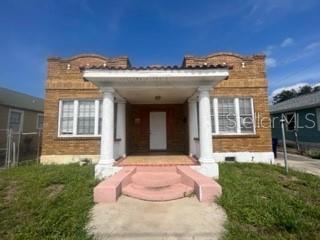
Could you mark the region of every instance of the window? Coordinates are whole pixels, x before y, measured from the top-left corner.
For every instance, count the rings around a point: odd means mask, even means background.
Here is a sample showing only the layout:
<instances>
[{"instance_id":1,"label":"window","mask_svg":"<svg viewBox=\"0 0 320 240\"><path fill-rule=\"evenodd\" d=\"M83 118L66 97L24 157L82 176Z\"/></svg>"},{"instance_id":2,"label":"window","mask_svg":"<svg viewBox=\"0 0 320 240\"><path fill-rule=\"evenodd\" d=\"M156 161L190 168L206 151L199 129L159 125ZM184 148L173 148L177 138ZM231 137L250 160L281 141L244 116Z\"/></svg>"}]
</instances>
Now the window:
<instances>
[{"instance_id":1,"label":"window","mask_svg":"<svg viewBox=\"0 0 320 240\"><path fill-rule=\"evenodd\" d=\"M78 137L97 136L101 136L102 124L102 100L61 100L60 103L59 113L60 111L59 120L59 136L66 137L72 137L76 136ZM114 128L116 129L116 118L117 108L115 103L114 115L115 117L115 124Z\"/></svg>"},{"instance_id":2,"label":"window","mask_svg":"<svg viewBox=\"0 0 320 240\"><path fill-rule=\"evenodd\" d=\"M44 118L43 114L37 114L36 129L43 129L43 122Z\"/></svg>"},{"instance_id":3,"label":"window","mask_svg":"<svg viewBox=\"0 0 320 240\"><path fill-rule=\"evenodd\" d=\"M236 115L235 108L235 102L233 98L219 98L218 101L218 115L219 129L220 133L236 133L237 131Z\"/></svg>"},{"instance_id":4,"label":"window","mask_svg":"<svg viewBox=\"0 0 320 240\"><path fill-rule=\"evenodd\" d=\"M20 132L22 131L23 115L23 111L11 109L10 108L9 113L8 128L15 132Z\"/></svg>"},{"instance_id":5,"label":"window","mask_svg":"<svg viewBox=\"0 0 320 240\"><path fill-rule=\"evenodd\" d=\"M211 98L211 111L212 133L215 134L250 134L255 133L253 103L252 98L248 97L233 98L231 97L222 97L218 98Z\"/></svg>"},{"instance_id":6,"label":"window","mask_svg":"<svg viewBox=\"0 0 320 240\"><path fill-rule=\"evenodd\" d=\"M93 100L87 100L85 101L79 101L78 106L78 111L77 134L80 135L92 135L94 134L95 126L95 101Z\"/></svg>"},{"instance_id":7,"label":"window","mask_svg":"<svg viewBox=\"0 0 320 240\"><path fill-rule=\"evenodd\" d=\"M253 131L254 126L253 125L253 116L252 107L251 98L239 98L239 107L240 123L240 127L241 133L252 133Z\"/></svg>"},{"instance_id":8,"label":"window","mask_svg":"<svg viewBox=\"0 0 320 240\"><path fill-rule=\"evenodd\" d=\"M74 108L74 101L62 101L61 104L61 109L60 128L60 134L65 135L63 134L72 135L73 133L73 126Z\"/></svg>"},{"instance_id":9,"label":"window","mask_svg":"<svg viewBox=\"0 0 320 240\"><path fill-rule=\"evenodd\" d=\"M286 127L287 131L294 131L296 127L296 120L295 113L291 112L292 113L286 113L285 115L285 119Z\"/></svg>"}]
</instances>

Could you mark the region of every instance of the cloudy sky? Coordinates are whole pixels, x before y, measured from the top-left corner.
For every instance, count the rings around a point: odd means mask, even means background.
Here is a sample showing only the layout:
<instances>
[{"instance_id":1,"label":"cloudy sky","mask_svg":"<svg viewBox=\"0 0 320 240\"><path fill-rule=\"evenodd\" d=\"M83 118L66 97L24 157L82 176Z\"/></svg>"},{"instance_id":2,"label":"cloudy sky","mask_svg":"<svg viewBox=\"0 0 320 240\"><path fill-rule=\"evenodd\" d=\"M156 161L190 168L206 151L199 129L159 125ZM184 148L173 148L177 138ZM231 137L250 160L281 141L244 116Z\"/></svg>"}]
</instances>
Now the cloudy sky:
<instances>
[{"instance_id":1,"label":"cloudy sky","mask_svg":"<svg viewBox=\"0 0 320 240\"><path fill-rule=\"evenodd\" d=\"M103 1L97 0L2 0L0 11L0 86L43 97L47 56L60 56L65 57L84 52L91 52L109 56L128 55L133 65L166 64L180 64L184 54L205 55L219 51L232 51L242 54L251 54L264 52L267 56L267 71L269 82L269 94L282 88L303 83L316 84L320 82L320 0L304 0L303 2L294 0L252 0L214 1L134 0Z\"/></svg>"}]
</instances>

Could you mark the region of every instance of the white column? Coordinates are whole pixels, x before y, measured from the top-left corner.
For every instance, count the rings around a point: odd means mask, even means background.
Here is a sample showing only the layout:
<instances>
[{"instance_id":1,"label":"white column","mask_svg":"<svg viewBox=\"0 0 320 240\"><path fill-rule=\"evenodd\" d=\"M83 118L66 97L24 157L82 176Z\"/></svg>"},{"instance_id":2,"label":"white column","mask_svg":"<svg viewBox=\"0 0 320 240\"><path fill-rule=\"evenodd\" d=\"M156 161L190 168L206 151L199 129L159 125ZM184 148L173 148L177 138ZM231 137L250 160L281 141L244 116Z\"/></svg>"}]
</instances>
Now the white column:
<instances>
[{"instance_id":1,"label":"white column","mask_svg":"<svg viewBox=\"0 0 320 240\"><path fill-rule=\"evenodd\" d=\"M189 139L189 154L190 156L194 156L197 155L196 152L196 146L194 138L197 137L198 137L197 130L198 132L197 119L197 104L196 99L189 99L188 102L188 115Z\"/></svg>"},{"instance_id":2,"label":"white column","mask_svg":"<svg viewBox=\"0 0 320 240\"><path fill-rule=\"evenodd\" d=\"M219 174L218 165L214 160L213 155L212 129L211 123L210 104L210 93L211 87L206 86L202 86L198 88L199 96L199 129L200 134L199 138L200 142L200 156L199 158L200 166L196 167L197 170L206 176L218 178Z\"/></svg>"},{"instance_id":3,"label":"white column","mask_svg":"<svg viewBox=\"0 0 320 240\"><path fill-rule=\"evenodd\" d=\"M119 156L122 157L126 157L126 104L125 100L121 99L118 100L117 109L117 138L121 139L121 141L119 143Z\"/></svg>"},{"instance_id":4,"label":"white column","mask_svg":"<svg viewBox=\"0 0 320 240\"><path fill-rule=\"evenodd\" d=\"M113 166L114 160L113 154L114 148L114 88L103 88L102 115L102 128L101 132L100 155L100 159L98 163L95 168L95 176L98 178L103 178L107 176L113 175L118 169Z\"/></svg>"},{"instance_id":5,"label":"white column","mask_svg":"<svg viewBox=\"0 0 320 240\"><path fill-rule=\"evenodd\" d=\"M200 157L199 161L202 162L212 162L213 160L212 134L211 118L210 111L210 96L209 92L210 88L206 87L200 87L199 90L199 126L200 134L199 138L200 142Z\"/></svg>"}]
</instances>

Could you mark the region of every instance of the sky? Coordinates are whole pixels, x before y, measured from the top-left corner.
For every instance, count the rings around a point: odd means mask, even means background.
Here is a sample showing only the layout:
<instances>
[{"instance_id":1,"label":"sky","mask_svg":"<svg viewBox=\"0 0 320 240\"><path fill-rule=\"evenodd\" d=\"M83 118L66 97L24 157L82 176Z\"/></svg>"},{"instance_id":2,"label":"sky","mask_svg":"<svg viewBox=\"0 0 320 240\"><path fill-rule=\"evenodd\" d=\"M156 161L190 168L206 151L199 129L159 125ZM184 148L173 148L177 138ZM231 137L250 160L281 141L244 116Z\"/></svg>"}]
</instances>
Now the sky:
<instances>
[{"instance_id":1,"label":"sky","mask_svg":"<svg viewBox=\"0 0 320 240\"><path fill-rule=\"evenodd\" d=\"M269 81L269 95L276 93L281 89L305 83L313 85L320 82L320 1L316 0L246 0L223 1L153 0L112 0L2 0L0 10L0 86L40 97L44 97L44 87L46 76L46 59L50 56L68 57L80 53L93 53L109 56L127 55L134 66L157 64L181 64L184 55L207 55L215 52L228 51L247 55L259 53L265 53L267 57L267 77Z\"/></svg>"}]
</instances>

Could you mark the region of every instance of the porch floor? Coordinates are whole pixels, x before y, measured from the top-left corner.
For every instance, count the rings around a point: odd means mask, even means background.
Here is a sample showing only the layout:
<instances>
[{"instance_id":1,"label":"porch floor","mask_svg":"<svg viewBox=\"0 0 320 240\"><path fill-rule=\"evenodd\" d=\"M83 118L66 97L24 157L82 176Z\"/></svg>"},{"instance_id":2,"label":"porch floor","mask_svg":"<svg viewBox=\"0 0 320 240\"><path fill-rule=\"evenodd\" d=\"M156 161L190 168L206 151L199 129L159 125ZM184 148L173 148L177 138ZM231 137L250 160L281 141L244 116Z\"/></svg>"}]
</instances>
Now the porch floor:
<instances>
[{"instance_id":1,"label":"porch floor","mask_svg":"<svg viewBox=\"0 0 320 240\"><path fill-rule=\"evenodd\" d=\"M165 153L157 152L157 153L135 154L130 155L123 159L122 159L117 162L117 166L165 166L186 165L198 165L198 164L197 160L186 155L185 155L178 153Z\"/></svg>"}]
</instances>

